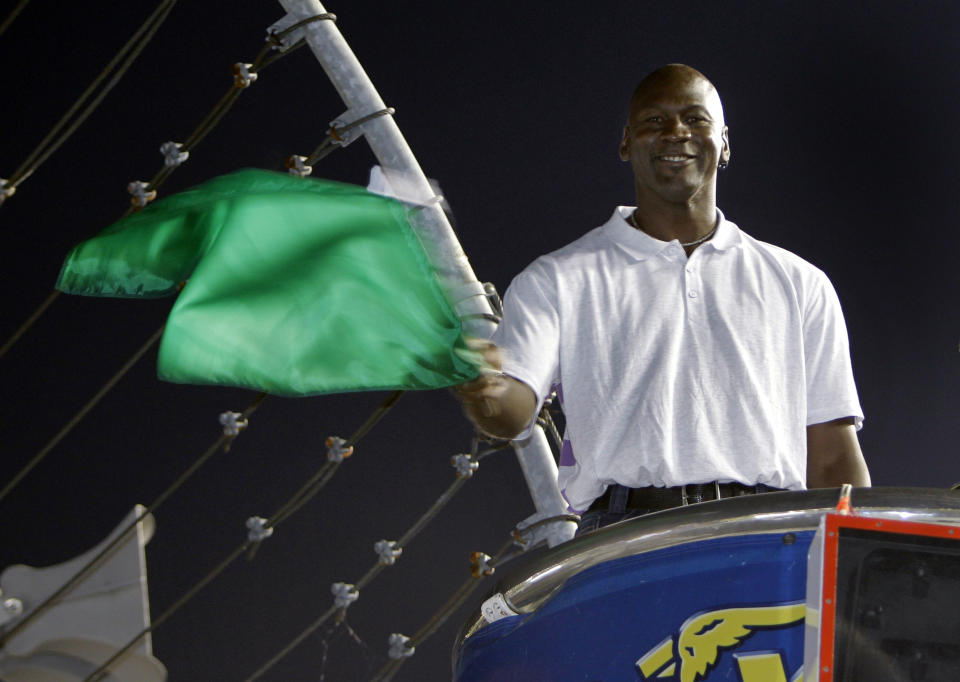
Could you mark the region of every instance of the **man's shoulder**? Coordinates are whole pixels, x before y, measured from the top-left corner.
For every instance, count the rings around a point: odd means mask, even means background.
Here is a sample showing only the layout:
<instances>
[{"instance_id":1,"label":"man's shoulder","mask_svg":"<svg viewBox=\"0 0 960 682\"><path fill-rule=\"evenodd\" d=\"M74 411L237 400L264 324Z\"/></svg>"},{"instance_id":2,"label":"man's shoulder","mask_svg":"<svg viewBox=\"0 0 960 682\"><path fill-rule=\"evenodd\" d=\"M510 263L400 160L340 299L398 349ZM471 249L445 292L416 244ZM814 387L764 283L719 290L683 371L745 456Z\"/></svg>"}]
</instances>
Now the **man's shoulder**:
<instances>
[{"instance_id":1,"label":"man's shoulder","mask_svg":"<svg viewBox=\"0 0 960 682\"><path fill-rule=\"evenodd\" d=\"M776 264L792 277L813 278L826 278L825 273L818 267L804 258L783 247L757 239L741 231L744 246L746 250L756 253L769 263Z\"/></svg>"},{"instance_id":2,"label":"man's shoulder","mask_svg":"<svg viewBox=\"0 0 960 682\"><path fill-rule=\"evenodd\" d=\"M605 225L601 225L590 230L573 241L559 248L549 252L537 258L534 262L543 261L567 261L581 257L585 255L607 250L611 246L610 240L603 236Z\"/></svg>"},{"instance_id":3,"label":"man's shoulder","mask_svg":"<svg viewBox=\"0 0 960 682\"><path fill-rule=\"evenodd\" d=\"M583 268L589 268L599 254L609 247L609 242L602 234L603 226L591 230L567 244L537 257L518 274L516 278L531 277L539 279L545 277L552 279L573 273Z\"/></svg>"}]
</instances>

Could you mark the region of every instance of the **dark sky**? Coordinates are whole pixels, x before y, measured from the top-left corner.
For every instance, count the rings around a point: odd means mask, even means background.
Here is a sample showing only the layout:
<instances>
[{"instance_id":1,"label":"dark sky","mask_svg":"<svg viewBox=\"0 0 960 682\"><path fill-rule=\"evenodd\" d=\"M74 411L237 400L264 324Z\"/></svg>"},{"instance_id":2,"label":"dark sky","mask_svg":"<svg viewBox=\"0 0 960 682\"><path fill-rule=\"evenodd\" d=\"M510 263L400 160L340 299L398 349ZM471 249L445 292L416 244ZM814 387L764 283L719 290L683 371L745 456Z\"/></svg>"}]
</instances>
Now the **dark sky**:
<instances>
[{"instance_id":1,"label":"dark sky","mask_svg":"<svg viewBox=\"0 0 960 682\"><path fill-rule=\"evenodd\" d=\"M626 101L635 82L655 66L676 61L692 64L713 79L724 101L734 155L718 189L719 205L745 232L793 251L828 272L838 291L849 327L855 373L867 420L860 439L876 485L945 487L960 479L956 446L960 408L957 158L960 113L959 4L948 1L827 2L823 0L724 2L464 3L349 0L329 10L381 93L428 176L438 180L452 207L458 234L479 278L504 290L512 277L537 255L561 246L606 220L615 205L633 202L630 171L616 156ZM154 634L154 650L174 680L239 680L253 672L330 604L329 583L357 580L375 560L373 542L399 537L453 480L447 458L470 447L471 430L448 393L442 392L407 394L314 501L276 531L251 562L241 560ZM127 206L126 183L151 177L160 165L159 144L184 139L230 84L230 64L253 59L282 8L270 3L181 2L125 78L84 126L0 210L3 303L0 338L5 340L50 292L68 248L110 224ZM149 503L218 436L218 413L243 409L254 397L250 391L159 383L152 351L1 505L0 566L63 562L96 544L137 503ZM269 397L230 452L216 457L157 513L157 533L147 549L152 611L158 615L243 539L248 515L269 516L323 461L325 436L348 435L386 395L374 393L293 400ZM127 301L62 297L0 363L2 482L8 481L163 322L172 301ZM348 620L368 648L342 637L330 647L325 680L363 679L383 661L389 632L414 633L466 577L467 555L475 549L493 553L533 508L513 454L490 456L449 508L364 592ZM147 3L54 3L34 0L1 39L0 176L7 177L151 10ZM166 195L243 166L275 168L291 153L309 154L343 107L310 51L301 50L270 67L163 188ZM446 680L453 636L475 601L421 648L398 675L399 680ZM290 682L321 680L323 645L313 636L263 679ZM363 184L374 158L361 140L323 161L314 175Z\"/></svg>"}]
</instances>

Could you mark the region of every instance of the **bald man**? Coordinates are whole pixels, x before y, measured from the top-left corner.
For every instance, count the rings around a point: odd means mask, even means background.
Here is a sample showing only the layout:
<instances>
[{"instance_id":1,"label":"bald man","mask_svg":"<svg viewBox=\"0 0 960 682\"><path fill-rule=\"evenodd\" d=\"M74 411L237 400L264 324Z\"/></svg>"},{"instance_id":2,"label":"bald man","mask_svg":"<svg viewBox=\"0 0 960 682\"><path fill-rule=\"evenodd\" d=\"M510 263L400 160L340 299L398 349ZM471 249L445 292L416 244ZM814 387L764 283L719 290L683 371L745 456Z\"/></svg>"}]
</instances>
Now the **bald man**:
<instances>
[{"instance_id":1,"label":"bald man","mask_svg":"<svg viewBox=\"0 0 960 682\"><path fill-rule=\"evenodd\" d=\"M728 164L732 153L720 97L711 83L699 70L673 63L648 74L634 91L618 155L633 168L637 206L618 206L609 220L569 245L536 260L513 281L504 298L504 318L491 341L474 343L496 372L456 389L468 417L484 432L502 438L526 438L545 399L557 389L567 421L558 485L571 510L582 515L581 532L639 514L724 497L788 489L871 484L856 435L863 418L852 374L846 330L835 290L822 272L797 256L749 236L722 215L716 204L716 174Z\"/></svg>"}]
</instances>

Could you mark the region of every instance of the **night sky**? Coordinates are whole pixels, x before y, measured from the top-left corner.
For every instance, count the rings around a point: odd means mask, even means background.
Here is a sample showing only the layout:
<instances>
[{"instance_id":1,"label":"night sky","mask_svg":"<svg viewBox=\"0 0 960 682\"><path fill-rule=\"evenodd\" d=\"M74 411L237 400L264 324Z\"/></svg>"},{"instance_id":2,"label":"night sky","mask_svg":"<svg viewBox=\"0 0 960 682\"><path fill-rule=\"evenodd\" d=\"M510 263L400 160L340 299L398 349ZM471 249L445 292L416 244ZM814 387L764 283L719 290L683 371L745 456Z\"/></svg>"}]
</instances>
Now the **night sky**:
<instances>
[{"instance_id":1,"label":"night sky","mask_svg":"<svg viewBox=\"0 0 960 682\"><path fill-rule=\"evenodd\" d=\"M733 155L718 187L718 206L747 233L789 249L826 271L839 293L849 329L855 374L867 422L859 437L876 486L948 486L959 480L960 391L957 164L960 111L960 4L944 1L825 2L821 0L675 3L633 2L482 4L350 0L327 7L388 105L427 175L438 180L453 210L455 228L478 276L501 290L530 261L606 221L615 205L634 202L630 169L616 157L628 96L641 76L665 62L687 62L714 80L724 102ZM266 541L252 562L241 560L154 633L154 652L175 680L241 680L253 672L329 606L331 582L354 582L375 562L374 541L398 538L454 479L449 456L469 449L472 430L447 391L409 393L360 445L324 491ZM83 127L0 208L3 342L50 293L67 250L112 223L127 207L126 183L150 178L163 162L157 149L166 140L182 141L230 85L232 63L253 61L268 26L284 14L278 3L181 2L133 67ZM219 436L218 413L246 408L256 394L244 390L159 383L151 351L12 494L1 502L0 566L58 564L96 545L136 503L148 504ZM156 514L157 533L147 548L151 609L157 616L244 539L248 515L270 516L323 462L327 435L348 436L387 394L365 393L304 399L268 398L229 452L217 455ZM414 633L466 578L470 551L493 553L534 509L513 454L489 456L449 507L352 605L347 620L363 643L335 635L324 664L323 638L315 634L263 678L283 682L365 679L384 662L389 632ZM2 484L53 436L164 321L173 299L139 301L62 297L0 362ZM7 178L152 9L152 3L52 3L34 0L1 38L0 176ZM302 49L269 67L161 190L166 195L242 167L278 168L289 154L309 154L344 107L309 50ZM397 680L448 680L452 638L492 582L404 665ZM318 163L313 175L365 185L374 158L362 140Z\"/></svg>"}]
</instances>

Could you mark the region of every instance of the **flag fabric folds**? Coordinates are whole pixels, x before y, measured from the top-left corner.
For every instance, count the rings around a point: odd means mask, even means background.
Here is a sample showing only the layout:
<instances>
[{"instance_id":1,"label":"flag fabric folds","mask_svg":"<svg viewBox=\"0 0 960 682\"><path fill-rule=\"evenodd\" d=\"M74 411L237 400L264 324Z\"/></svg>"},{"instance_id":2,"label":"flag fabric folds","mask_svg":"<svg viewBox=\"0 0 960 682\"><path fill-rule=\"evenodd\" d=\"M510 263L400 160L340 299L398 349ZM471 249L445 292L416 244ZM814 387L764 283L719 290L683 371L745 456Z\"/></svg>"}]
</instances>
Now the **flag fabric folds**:
<instances>
[{"instance_id":1,"label":"flag fabric folds","mask_svg":"<svg viewBox=\"0 0 960 682\"><path fill-rule=\"evenodd\" d=\"M171 295L187 281L168 318L159 353L158 375L171 382L240 386L290 396L377 389L432 389L460 383L478 375L463 342L460 322L444 295L407 218L408 206L353 185L251 169L219 177L128 216L70 251L56 285L63 292L93 296L152 297Z\"/></svg>"}]
</instances>

